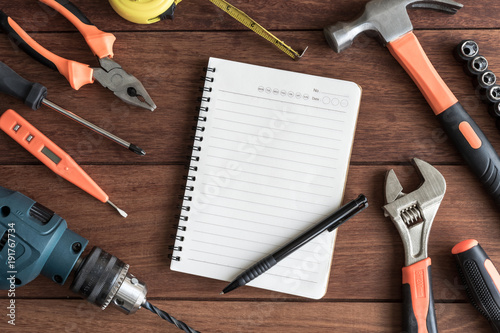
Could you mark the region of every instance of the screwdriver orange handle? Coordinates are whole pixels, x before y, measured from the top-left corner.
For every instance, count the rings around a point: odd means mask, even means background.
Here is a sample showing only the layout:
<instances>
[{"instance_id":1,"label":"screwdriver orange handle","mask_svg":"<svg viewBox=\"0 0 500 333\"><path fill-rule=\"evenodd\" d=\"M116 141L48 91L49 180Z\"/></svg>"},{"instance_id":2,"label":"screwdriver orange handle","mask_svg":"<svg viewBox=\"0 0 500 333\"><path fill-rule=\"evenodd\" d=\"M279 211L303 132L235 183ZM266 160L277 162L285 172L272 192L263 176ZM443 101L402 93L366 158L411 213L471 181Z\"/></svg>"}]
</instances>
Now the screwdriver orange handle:
<instances>
[{"instance_id":1,"label":"screwdriver orange handle","mask_svg":"<svg viewBox=\"0 0 500 333\"><path fill-rule=\"evenodd\" d=\"M459 243L453 247L452 252L456 260L459 273L470 301L475 308L489 321L493 332L500 333L500 275L491 260L477 240L470 239Z\"/></svg>"},{"instance_id":2,"label":"screwdriver orange handle","mask_svg":"<svg viewBox=\"0 0 500 333\"><path fill-rule=\"evenodd\" d=\"M431 259L427 258L412 265L403 268L403 328L406 333L438 333L434 306L434 302L432 289L431 266Z\"/></svg>"},{"instance_id":3,"label":"screwdriver orange handle","mask_svg":"<svg viewBox=\"0 0 500 333\"><path fill-rule=\"evenodd\" d=\"M73 89L78 90L83 86L94 82L93 73L93 69L87 65L74 61L63 58L49 51L35 41L13 20L0 10L0 31L3 30L16 45L29 55L44 65L52 69L60 72L68 81Z\"/></svg>"},{"instance_id":4,"label":"screwdriver orange handle","mask_svg":"<svg viewBox=\"0 0 500 333\"><path fill-rule=\"evenodd\" d=\"M67 0L39 0L43 3L54 9L61 14L73 24L81 33L94 54L100 58L108 57L113 58L113 45L116 39L114 35L110 33L106 33L100 30L94 25L90 21L74 4Z\"/></svg>"},{"instance_id":5,"label":"screwdriver orange handle","mask_svg":"<svg viewBox=\"0 0 500 333\"><path fill-rule=\"evenodd\" d=\"M498 207L500 207L500 158L491 144L479 127L468 114L439 75L431 63L413 32L409 32L402 37L388 44L389 50L411 77L424 95L450 139L451 139L466 162L495 200Z\"/></svg>"},{"instance_id":6,"label":"screwdriver orange handle","mask_svg":"<svg viewBox=\"0 0 500 333\"><path fill-rule=\"evenodd\" d=\"M9 109L0 118L0 128L22 146L58 175L72 183L104 203L108 202L109 197L70 156L27 121L13 110Z\"/></svg>"}]
</instances>

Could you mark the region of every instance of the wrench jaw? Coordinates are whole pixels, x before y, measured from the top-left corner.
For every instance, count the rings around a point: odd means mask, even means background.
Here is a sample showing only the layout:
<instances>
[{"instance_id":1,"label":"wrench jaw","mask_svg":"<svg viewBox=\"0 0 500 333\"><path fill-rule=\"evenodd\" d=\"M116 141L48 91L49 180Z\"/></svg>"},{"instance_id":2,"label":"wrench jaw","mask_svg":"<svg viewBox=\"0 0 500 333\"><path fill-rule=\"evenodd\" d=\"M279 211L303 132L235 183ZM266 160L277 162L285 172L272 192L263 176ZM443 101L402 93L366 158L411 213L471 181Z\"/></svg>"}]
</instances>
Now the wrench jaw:
<instances>
[{"instance_id":1,"label":"wrench jaw","mask_svg":"<svg viewBox=\"0 0 500 333\"><path fill-rule=\"evenodd\" d=\"M410 201L403 205L395 204L389 204L383 207L386 217L390 217L397 229L399 233L403 243L405 251L405 266L410 266L428 257L427 249L430 232L434 218L440 205L436 204L432 207L428 207L425 214L422 213L422 209L418 202Z\"/></svg>"},{"instance_id":2,"label":"wrench jaw","mask_svg":"<svg viewBox=\"0 0 500 333\"><path fill-rule=\"evenodd\" d=\"M390 170L386 175L385 194L386 204L383 208L386 217L390 217L397 229L401 237L405 251L405 266L409 266L418 262L428 257L427 248L430 231L433 222L445 193L446 189L446 184L444 178L439 171L426 162L415 158L413 162L417 170L423 181L419 188L413 192L406 194L402 192L403 189L394 171Z\"/></svg>"}]
</instances>

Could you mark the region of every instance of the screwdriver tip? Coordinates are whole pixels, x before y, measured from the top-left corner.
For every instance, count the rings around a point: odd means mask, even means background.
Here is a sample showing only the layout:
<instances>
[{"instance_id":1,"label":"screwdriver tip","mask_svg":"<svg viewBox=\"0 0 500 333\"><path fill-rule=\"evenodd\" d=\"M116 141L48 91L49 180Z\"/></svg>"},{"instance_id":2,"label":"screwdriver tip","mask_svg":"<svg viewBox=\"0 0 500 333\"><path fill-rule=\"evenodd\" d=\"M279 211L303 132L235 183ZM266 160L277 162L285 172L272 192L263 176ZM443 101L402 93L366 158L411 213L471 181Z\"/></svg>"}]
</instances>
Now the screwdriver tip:
<instances>
[{"instance_id":1,"label":"screwdriver tip","mask_svg":"<svg viewBox=\"0 0 500 333\"><path fill-rule=\"evenodd\" d=\"M126 218L128 215L125 211L119 208L114 204L110 201L108 199L107 203L109 204L118 211L118 212L122 217Z\"/></svg>"},{"instance_id":2,"label":"screwdriver tip","mask_svg":"<svg viewBox=\"0 0 500 333\"><path fill-rule=\"evenodd\" d=\"M142 156L146 155L146 152L141 148L133 144L130 144L130 147L129 145L128 149L137 154Z\"/></svg>"},{"instance_id":3,"label":"screwdriver tip","mask_svg":"<svg viewBox=\"0 0 500 333\"><path fill-rule=\"evenodd\" d=\"M219 295L223 295L224 293L222 290Z\"/></svg>"}]
</instances>

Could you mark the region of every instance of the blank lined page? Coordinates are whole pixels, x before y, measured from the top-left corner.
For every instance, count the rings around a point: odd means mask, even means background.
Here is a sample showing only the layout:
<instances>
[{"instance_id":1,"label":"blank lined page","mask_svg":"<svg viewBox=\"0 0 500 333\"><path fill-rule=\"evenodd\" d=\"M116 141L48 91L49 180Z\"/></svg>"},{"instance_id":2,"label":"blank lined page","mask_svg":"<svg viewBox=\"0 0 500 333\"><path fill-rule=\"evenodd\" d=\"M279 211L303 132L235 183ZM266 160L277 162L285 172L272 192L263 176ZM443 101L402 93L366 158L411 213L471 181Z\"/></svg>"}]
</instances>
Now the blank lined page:
<instances>
[{"instance_id":1,"label":"blank lined page","mask_svg":"<svg viewBox=\"0 0 500 333\"><path fill-rule=\"evenodd\" d=\"M272 253L339 208L342 202L361 95L359 85L349 82L211 58L208 67L216 70L207 72L206 92L202 103L191 166L185 194L184 208L179 224L186 228L177 232L176 249L171 266L172 270L228 281L232 280L242 272L267 255ZM329 278L336 233L325 232L248 285L296 295L318 299L325 294Z\"/></svg>"}]
</instances>

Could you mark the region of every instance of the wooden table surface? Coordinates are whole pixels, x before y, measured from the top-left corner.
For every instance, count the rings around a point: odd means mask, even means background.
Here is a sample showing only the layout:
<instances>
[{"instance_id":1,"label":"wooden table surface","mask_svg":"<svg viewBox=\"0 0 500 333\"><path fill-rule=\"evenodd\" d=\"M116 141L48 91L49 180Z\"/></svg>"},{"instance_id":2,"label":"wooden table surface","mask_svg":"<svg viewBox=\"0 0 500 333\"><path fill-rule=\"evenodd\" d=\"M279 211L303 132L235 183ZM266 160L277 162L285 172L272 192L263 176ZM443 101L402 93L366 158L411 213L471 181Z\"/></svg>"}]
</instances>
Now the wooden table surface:
<instances>
[{"instance_id":1,"label":"wooden table surface","mask_svg":"<svg viewBox=\"0 0 500 333\"><path fill-rule=\"evenodd\" d=\"M458 154L415 85L386 49L364 34L345 52L336 55L328 46L323 36L322 28L340 20L350 20L362 9L366 0L300 1L231 0L233 4L246 12L294 48L310 47L304 58L296 63L205 0L185 0L179 6L174 20L144 26L132 24L120 18L105 0L73 0L99 29L116 34L115 58L125 69L141 80L158 106L155 112L126 105L98 84L85 86L79 91L73 91L63 77L29 58L4 37L0 37L0 59L26 78L44 84L49 90L48 99L144 148L148 155L140 157L98 136L46 107L34 112L14 98L2 95L0 101L1 110L13 108L71 155L130 217L123 219L110 208L58 177L4 133L0 133L0 185L27 195L53 210L66 219L70 228L90 241L89 248L97 245L131 265L130 271L147 283L151 302L202 332L401 332L401 269L404 263L403 244L392 222L382 215L385 171L393 167L407 190L415 189L419 182L409 159L417 157L434 165L446 178L448 189L430 234L429 251L433 261L433 284L438 325L441 332L490 332L489 323L469 304L459 280L451 250L456 243L471 238L479 240L494 262L500 265L500 212ZM170 271L168 255L183 179L199 92L201 71L210 56L356 82L363 87L363 96L345 196L346 201L363 192L370 199L370 208L339 229L328 291L322 300L315 301L248 287L224 296L217 295L227 283ZM427 10L410 10L416 34L438 71L489 138L495 148L500 149L500 133L475 94L469 79L452 56L453 47L464 38L477 40L492 69L500 72L500 2L463 0L464 8L455 16ZM180 332L144 309L128 317L113 309L99 310L43 276L16 292L16 327L7 324L8 294L0 292L0 332ZM2 2L2 8L38 41L61 56L94 65L96 61L78 32L66 19L37 1L19 0Z\"/></svg>"}]
</instances>

